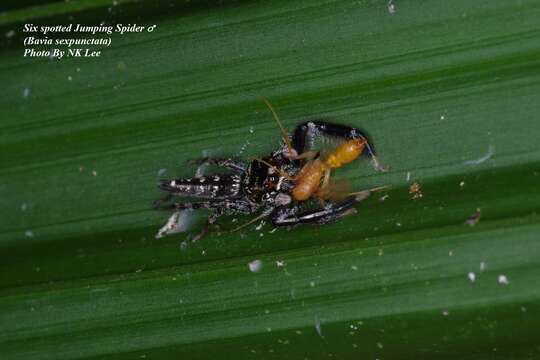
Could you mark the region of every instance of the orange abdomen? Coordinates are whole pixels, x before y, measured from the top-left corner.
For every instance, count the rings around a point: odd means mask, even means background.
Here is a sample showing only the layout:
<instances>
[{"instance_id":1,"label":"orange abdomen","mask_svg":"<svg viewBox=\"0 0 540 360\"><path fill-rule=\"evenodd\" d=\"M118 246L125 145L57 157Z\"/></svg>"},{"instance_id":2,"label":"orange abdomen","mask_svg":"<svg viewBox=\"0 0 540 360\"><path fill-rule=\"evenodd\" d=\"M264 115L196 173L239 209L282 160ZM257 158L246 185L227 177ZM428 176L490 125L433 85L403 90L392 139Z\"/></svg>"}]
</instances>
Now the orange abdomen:
<instances>
[{"instance_id":1,"label":"orange abdomen","mask_svg":"<svg viewBox=\"0 0 540 360\"><path fill-rule=\"evenodd\" d=\"M364 149L365 145L365 141L362 139L352 139L338 146L328 157L325 162L326 165L331 168L338 168L353 161L358 158Z\"/></svg>"},{"instance_id":2,"label":"orange abdomen","mask_svg":"<svg viewBox=\"0 0 540 360\"><path fill-rule=\"evenodd\" d=\"M297 177L295 182L295 186L292 192L294 200L303 201L309 199L318 189L324 172L327 167L324 163L319 160L316 160L312 162L305 165L300 172Z\"/></svg>"}]
</instances>

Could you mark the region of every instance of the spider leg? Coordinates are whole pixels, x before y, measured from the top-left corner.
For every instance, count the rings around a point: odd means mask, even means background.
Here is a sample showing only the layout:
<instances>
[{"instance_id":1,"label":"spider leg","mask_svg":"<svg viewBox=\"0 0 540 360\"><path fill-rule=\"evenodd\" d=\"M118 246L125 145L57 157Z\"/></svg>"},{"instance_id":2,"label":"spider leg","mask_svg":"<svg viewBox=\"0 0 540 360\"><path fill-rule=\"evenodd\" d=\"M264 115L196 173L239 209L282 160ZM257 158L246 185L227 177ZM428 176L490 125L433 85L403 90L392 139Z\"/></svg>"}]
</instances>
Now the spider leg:
<instances>
[{"instance_id":1,"label":"spider leg","mask_svg":"<svg viewBox=\"0 0 540 360\"><path fill-rule=\"evenodd\" d=\"M220 215L220 214L216 212L212 212L208 217L206 222L205 224L198 234L195 235L191 240L192 242L196 242L200 240L209 233L210 229L210 226L214 224L217 219Z\"/></svg>"},{"instance_id":2,"label":"spider leg","mask_svg":"<svg viewBox=\"0 0 540 360\"><path fill-rule=\"evenodd\" d=\"M193 164L198 165L213 165L226 168L230 170L234 171L238 173L242 173L246 171L246 166L244 163L229 158L225 159L205 157L201 159L192 161Z\"/></svg>"},{"instance_id":3,"label":"spider leg","mask_svg":"<svg viewBox=\"0 0 540 360\"><path fill-rule=\"evenodd\" d=\"M154 204L154 208L161 210L174 210L197 209L202 209L200 208L210 209L214 208L218 206L214 201L206 201L190 203L189 202L183 203L173 203L162 205L162 203L172 198L172 194L168 194L167 196L162 199L158 199Z\"/></svg>"},{"instance_id":4,"label":"spider leg","mask_svg":"<svg viewBox=\"0 0 540 360\"><path fill-rule=\"evenodd\" d=\"M156 209L161 209L163 204L169 201L173 196L171 193L169 193L157 200L152 203L152 208L158 210Z\"/></svg>"},{"instance_id":5,"label":"spider leg","mask_svg":"<svg viewBox=\"0 0 540 360\"><path fill-rule=\"evenodd\" d=\"M278 209L272 214L271 219L272 224L277 227L284 226L290 226L300 224L325 224L333 222L340 218L350 214L355 211L354 206L365 197L359 199L357 196L350 196L343 201L336 204L328 203L323 207L306 211L300 213L298 205L294 205L290 207L283 207Z\"/></svg>"}]
</instances>

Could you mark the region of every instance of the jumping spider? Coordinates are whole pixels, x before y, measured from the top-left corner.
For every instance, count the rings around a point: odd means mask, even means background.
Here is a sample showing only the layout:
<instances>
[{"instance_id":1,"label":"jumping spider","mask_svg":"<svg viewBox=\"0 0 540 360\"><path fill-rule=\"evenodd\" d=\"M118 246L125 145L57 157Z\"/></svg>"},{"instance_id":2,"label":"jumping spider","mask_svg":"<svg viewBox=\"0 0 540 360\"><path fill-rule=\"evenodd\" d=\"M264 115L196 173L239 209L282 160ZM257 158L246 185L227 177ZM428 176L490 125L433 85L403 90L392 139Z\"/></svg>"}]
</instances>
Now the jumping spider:
<instances>
[{"instance_id":1,"label":"jumping spider","mask_svg":"<svg viewBox=\"0 0 540 360\"><path fill-rule=\"evenodd\" d=\"M377 161L371 144L360 130L348 126L322 121L307 121L297 126L292 136L287 135L285 131L282 146L263 159L255 159L248 163L230 159L205 158L196 163L214 165L228 169L230 173L170 180L161 180L158 186L162 190L168 192L168 198L174 195L200 199L195 202L182 202L163 205L163 200L156 201L155 208L182 210L187 209L210 209L210 214L204 228L192 241L199 240L220 215L253 214L260 211L260 215L238 228L243 227L260 219L268 218L274 227L292 226L299 224L325 224L330 223L354 211L354 206L368 196L374 189L351 193L342 200L334 203L322 200L318 206L306 209L305 202L296 198L294 192L300 186L298 182L299 177L308 175L311 180L313 170L309 167L318 161L325 165L329 160L320 162L320 153L311 154L308 160L302 154L313 153L305 151L308 138L323 136L338 138L346 142L360 142L363 146L354 159L345 150L337 151L330 154L341 158L348 157L354 160L366 147L368 155L372 158L375 169L382 170ZM173 232L176 225L171 219L168 224L160 230L157 237ZM319 176L317 187L307 198L320 198L318 189L321 177ZM321 169L321 176L328 180L330 167ZM278 122L278 118L270 107Z\"/></svg>"}]
</instances>

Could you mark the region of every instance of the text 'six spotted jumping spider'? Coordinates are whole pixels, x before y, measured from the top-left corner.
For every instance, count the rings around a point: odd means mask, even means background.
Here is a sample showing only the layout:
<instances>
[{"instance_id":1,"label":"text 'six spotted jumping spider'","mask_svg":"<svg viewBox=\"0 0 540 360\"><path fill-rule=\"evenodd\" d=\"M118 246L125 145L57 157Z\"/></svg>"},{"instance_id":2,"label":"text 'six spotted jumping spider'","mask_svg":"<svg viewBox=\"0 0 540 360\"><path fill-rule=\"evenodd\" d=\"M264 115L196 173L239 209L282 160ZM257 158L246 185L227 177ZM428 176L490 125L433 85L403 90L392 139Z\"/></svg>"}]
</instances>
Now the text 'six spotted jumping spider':
<instances>
[{"instance_id":1,"label":"text 'six spotted jumping spider'","mask_svg":"<svg viewBox=\"0 0 540 360\"><path fill-rule=\"evenodd\" d=\"M334 191L335 183L330 177L331 171L355 160L364 152L369 156L376 171L385 171L379 163L375 155L373 146L364 133L354 127L318 120L307 121L297 125L291 137L286 132L269 102L264 99L283 133L283 141L279 149L260 159L254 159L247 163L229 158L225 159L205 158L195 162L201 165L212 165L228 169L227 173L205 176L160 181L158 187L169 195L155 202L155 208L176 210L165 226L158 231L157 238L184 230L180 219L182 210L203 209L211 210L204 228L191 240L196 241L206 234L209 228L220 215L253 214L260 211L260 215L233 230L235 231L261 219L268 218L274 227L284 227L302 224L328 224L355 211L354 206L369 196L371 192L387 188L386 186L352 193ZM308 143L318 137L328 137L342 140L340 145L323 155L318 151L308 150ZM174 196L179 196L197 199L193 202L165 203Z\"/></svg>"}]
</instances>

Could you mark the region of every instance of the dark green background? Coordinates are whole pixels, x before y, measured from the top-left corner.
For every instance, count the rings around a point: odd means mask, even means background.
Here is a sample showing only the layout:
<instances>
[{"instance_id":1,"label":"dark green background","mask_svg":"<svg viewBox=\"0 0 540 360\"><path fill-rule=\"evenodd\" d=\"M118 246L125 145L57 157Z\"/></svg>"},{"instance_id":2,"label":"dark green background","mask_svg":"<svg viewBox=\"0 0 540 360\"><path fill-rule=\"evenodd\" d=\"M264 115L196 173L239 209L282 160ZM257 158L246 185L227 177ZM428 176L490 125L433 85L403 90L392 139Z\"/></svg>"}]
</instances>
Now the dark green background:
<instances>
[{"instance_id":1,"label":"dark green background","mask_svg":"<svg viewBox=\"0 0 540 360\"><path fill-rule=\"evenodd\" d=\"M252 1L220 2L110 1L5 3L0 19L0 349L5 359L136 358L215 358L226 351L236 358L347 359L509 359L538 358L540 275L539 215L540 129L540 1L455 1L394 1L396 12L391 15L386 1ZM279 144L280 133L260 97L268 97L289 129L307 118L326 118L363 128L372 136L382 162L392 168L386 174L375 174L365 159L335 172L359 190L388 183L393 186L384 202L379 193L358 206L358 213L330 226L277 230L248 228L240 234L211 235L198 243L188 243L184 234L153 240L169 214L150 210L150 204L160 195L155 186L160 169L168 169L164 176L190 176L195 169L185 162L206 155L247 157L267 154ZM99 59L24 59L22 24L96 23L158 25L155 32L112 36L112 44ZM414 181L421 184L424 197L412 201L407 190ZM265 265L259 273L250 273L246 263L259 258ZM474 228L463 223L479 207L482 218ZM507 276L509 285L498 284L501 273ZM286 267L276 267L275 260L285 260ZM468 279L469 271L477 274L474 283ZM232 227L231 219L224 219L223 226Z\"/></svg>"}]
</instances>

